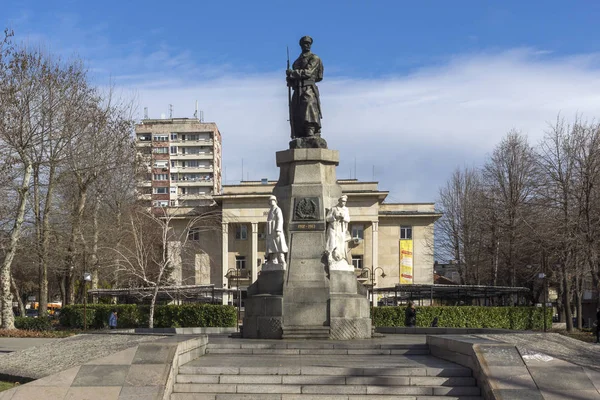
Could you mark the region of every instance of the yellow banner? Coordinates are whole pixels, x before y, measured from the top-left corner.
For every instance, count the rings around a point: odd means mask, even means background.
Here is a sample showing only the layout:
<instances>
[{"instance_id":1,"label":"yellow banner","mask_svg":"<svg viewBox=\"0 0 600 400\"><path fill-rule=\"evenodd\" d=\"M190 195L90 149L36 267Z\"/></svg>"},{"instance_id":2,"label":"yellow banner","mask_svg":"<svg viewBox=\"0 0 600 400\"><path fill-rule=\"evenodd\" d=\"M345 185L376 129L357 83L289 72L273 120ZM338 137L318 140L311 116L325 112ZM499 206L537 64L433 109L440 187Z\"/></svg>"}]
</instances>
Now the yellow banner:
<instances>
[{"instance_id":1,"label":"yellow banner","mask_svg":"<svg viewBox=\"0 0 600 400\"><path fill-rule=\"evenodd\" d=\"M400 240L400 284L413 284L413 240Z\"/></svg>"}]
</instances>

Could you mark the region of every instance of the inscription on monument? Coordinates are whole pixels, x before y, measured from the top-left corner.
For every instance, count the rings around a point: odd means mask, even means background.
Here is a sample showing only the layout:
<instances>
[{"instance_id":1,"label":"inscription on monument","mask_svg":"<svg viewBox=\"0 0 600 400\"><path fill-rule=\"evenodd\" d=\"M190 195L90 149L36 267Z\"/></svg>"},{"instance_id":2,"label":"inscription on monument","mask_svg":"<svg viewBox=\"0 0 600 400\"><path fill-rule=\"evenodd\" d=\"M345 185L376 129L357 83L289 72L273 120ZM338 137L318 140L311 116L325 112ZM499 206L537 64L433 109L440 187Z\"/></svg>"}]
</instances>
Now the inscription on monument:
<instances>
[{"instance_id":1,"label":"inscription on monument","mask_svg":"<svg viewBox=\"0 0 600 400\"><path fill-rule=\"evenodd\" d=\"M291 223L289 226L289 230L294 231L324 231L325 229L325 223L323 222L304 222L300 223L296 222L295 223Z\"/></svg>"},{"instance_id":2,"label":"inscription on monument","mask_svg":"<svg viewBox=\"0 0 600 400\"><path fill-rule=\"evenodd\" d=\"M320 214L320 204L319 197L307 197L305 198L296 198L295 201L294 212L294 216L293 220L296 221L300 220L302 221L319 220Z\"/></svg>"}]
</instances>

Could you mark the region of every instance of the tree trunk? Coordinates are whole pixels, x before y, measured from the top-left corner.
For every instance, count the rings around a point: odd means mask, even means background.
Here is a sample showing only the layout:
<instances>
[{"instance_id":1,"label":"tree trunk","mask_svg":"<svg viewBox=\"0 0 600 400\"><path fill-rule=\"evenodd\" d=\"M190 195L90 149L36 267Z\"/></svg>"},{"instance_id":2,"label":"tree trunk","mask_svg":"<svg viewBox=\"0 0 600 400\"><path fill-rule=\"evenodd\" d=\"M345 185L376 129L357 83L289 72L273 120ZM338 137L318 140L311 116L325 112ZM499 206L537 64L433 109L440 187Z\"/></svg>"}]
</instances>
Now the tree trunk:
<instances>
[{"instance_id":1,"label":"tree trunk","mask_svg":"<svg viewBox=\"0 0 600 400\"><path fill-rule=\"evenodd\" d=\"M561 263L562 274L563 284L564 285L563 296L564 312L565 314L567 331L572 333L573 329L573 325L571 303L571 285L569 279L568 272L565 263Z\"/></svg>"},{"instance_id":2,"label":"tree trunk","mask_svg":"<svg viewBox=\"0 0 600 400\"><path fill-rule=\"evenodd\" d=\"M154 315L156 299L158 294L159 287L158 283L155 287L151 300L151 302L149 312L149 319L148 326L151 330L154 326Z\"/></svg>"},{"instance_id":3,"label":"tree trunk","mask_svg":"<svg viewBox=\"0 0 600 400\"><path fill-rule=\"evenodd\" d=\"M0 314L2 317L0 328L5 329L14 329L14 316L12 306L11 279L11 265L17 250L17 246L21 233L21 229L24 219L27 200L27 193L32 175L33 167L31 162L25 162L25 170L22 183L19 192L19 208L11 231L10 242L5 254L5 257L0 270Z\"/></svg>"},{"instance_id":4,"label":"tree trunk","mask_svg":"<svg viewBox=\"0 0 600 400\"><path fill-rule=\"evenodd\" d=\"M48 257L50 242L50 214L52 209L51 205L53 200L53 196L55 183L54 182L55 168L54 163L51 163L48 175L48 182L43 215L41 221L41 231L38 236L38 240L41 240L41 248L38 256L39 268L39 316L47 315L47 305L49 300L48 295Z\"/></svg>"},{"instance_id":5,"label":"tree trunk","mask_svg":"<svg viewBox=\"0 0 600 400\"><path fill-rule=\"evenodd\" d=\"M11 277L11 285L13 289L14 293L15 298L16 297L18 304L20 316L23 317L26 315L26 311L25 306L22 299L21 294L18 287L15 282L13 277Z\"/></svg>"},{"instance_id":6,"label":"tree trunk","mask_svg":"<svg viewBox=\"0 0 600 400\"><path fill-rule=\"evenodd\" d=\"M92 253L90 257L92 280L92 290L98 289L99 278L98 273L98 255L97 257L98 249L99 235L98 222L98 218L100 203L98 196L94 198L93 225L93 236ZM92 301L94 304L98 303L98 295L93 295Z\"/></svg>"},{"instance_id":7,"label":"tree trunk","mask_svg":"<svg viewBox=\"0 0 600 400\"><path fill-rule=\"evenodd\" d=\"M578 331L583 329L582 306L582 293L578 290L576 293L576 305L577 323L577 327Z\"/></svg>"},{"instance_id":8,"label":"tree trunk","mask_svg":"<svg viewBox=\"0 0 600 400\"><path fill-rule=\"evenodd\" d=\"M76 240L81 228L81 221L87 197L87 185L80 185L80 189L77 206L74 209L72 224L67 253L65 274L64 278L65 292L65 304L73 304L75 297L75 279L75 262Z\"/></svg>"}]
</instances>

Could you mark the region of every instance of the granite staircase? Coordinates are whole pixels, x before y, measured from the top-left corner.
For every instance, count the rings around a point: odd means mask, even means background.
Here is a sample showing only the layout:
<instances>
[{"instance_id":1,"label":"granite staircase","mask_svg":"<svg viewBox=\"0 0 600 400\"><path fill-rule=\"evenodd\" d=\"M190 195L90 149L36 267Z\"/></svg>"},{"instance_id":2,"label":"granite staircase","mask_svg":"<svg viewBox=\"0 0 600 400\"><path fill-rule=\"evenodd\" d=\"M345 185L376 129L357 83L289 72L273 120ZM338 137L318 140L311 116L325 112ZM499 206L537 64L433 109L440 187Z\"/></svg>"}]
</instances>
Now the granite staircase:
<instances>
[{"instance_id":1,"label":"granite staircase","mask_svg":"<svg viewBox=\"0 0 600 400\"><path fill-rule=\"evenodd\" d=\"M335 400L382 399L415 400L483 400L470 369L430 356L427 344L379 344L375 341L304 341L231 340L221 343L209 343L206 355L180 367L170 400L206 399L217 400L251 399L272 400L330 399Z\"/></svg>"}]
</instances>

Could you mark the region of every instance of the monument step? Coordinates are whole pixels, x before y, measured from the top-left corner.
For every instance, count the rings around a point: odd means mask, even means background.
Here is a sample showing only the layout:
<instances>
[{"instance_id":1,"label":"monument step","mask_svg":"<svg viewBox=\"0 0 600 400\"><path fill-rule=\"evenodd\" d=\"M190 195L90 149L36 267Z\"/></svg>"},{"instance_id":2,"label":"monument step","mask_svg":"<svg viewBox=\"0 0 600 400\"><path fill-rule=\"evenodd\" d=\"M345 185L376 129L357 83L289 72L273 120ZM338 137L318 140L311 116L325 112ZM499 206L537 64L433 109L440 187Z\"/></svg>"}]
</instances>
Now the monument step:
<instances>
[{"instance_id":1,"label":"monument step","mask_svg":"<svg viewBox=\"0 0 600 400\"><path fill-rule=\"evenodd\" d=\"M225 343L209 343L206 349L299 349L304 350L308 349L319 350L335 350L362 349L366 350L370 349L399 350L405 349L418 350L429 350L428 344L405 344L401 343L397 344L380 343L376 343L334 342L326 340L324 341L310 341L298 342L294 341L286 342L282 341L272 342L233 341Z\"/></svg>"},{"instance_id":2,"label":"monument step","mask_svg":"<svg viewBox=\"0 0 600 400\"><path fill-rule=\"evenodd\" d=\"M330 335L330 331L329 327L317 326L284 326L282 338L285 339L310 339L314 340L325 339L329 339Z\"/></svg>"},{"instance_id":3,"label":"monument step","mask_svg":"<svg viewBox=\"0 0 600 400\"><path fill-rule=\"evenodd\" d=\"M429 349L263 349L259 348L249 349L232 349L213 348L205 350L207 354L243 354L248 355L252 354L257 355L266 355L270 354L275 355L425 355L430 354Z\"/></svg>"},{"instance_id":4,"label":"monument step","mask_svg":"<svg viewBox=\"0 0 600 400\"><path fill-rule=\"evenodd\" d=\"M216 393L173 393L170 400L369 400L373 399L378 400L485 400L480 396L400 396L378 395L325 395L303 394L238 394Z\"/></svg>"},{"instance_id":5,"label":"monument step","mask_svg":"<svg viewBox=\"0 0 600 400\"><path fill-rule=\"evenodd\" d=\"M480 389L476 386L456 386L452 387L440 386L407 386L371 385L328 385L274 384L221 384L199 383L175 383L173 393L225 393L248 394L295 394L332 395L394 395L437 396L453 395L458 396L480 396Z\"/></svg>"},{"instance_id":6,"label":"monument step","mask_svg":"<svg viewBox=\"0 0 600 400\"><path fill-rule=\"evenodd\" d=\"M344 377L357 376L365 377L374 376L398 376L433 377L471 377L472 373L470 369L461 366L440 368L414 367L413 366L401 367L396 366L392 369L385 367L380 368L376 367L358 368L331 366L299 366L264 367L256 366L251 367L217 366L201 366L183 365L179 367L179 375L271 375L292 376L305 375L346 376Z\"/></svg>"},{"instance_id":7,"label":"monument step","mask_svg":"<svg viewBox=\"0 0 600 400\"><path fill-rule=\"evenodd\" d=\"M443 377L421 376L334 376L308 375L193 375L179 374L176 379L176 383L189 384L195 383L212 384L279 384L312 385L377 385L400 386L451 386L455 387L464 386L475 386L477 381L472 377Z\"/></svg>"}]
</instances>

